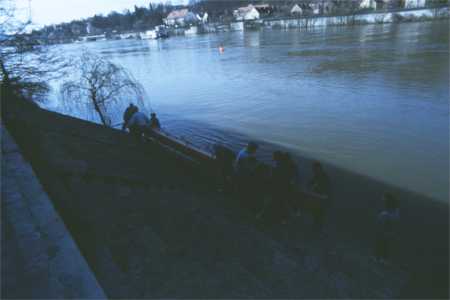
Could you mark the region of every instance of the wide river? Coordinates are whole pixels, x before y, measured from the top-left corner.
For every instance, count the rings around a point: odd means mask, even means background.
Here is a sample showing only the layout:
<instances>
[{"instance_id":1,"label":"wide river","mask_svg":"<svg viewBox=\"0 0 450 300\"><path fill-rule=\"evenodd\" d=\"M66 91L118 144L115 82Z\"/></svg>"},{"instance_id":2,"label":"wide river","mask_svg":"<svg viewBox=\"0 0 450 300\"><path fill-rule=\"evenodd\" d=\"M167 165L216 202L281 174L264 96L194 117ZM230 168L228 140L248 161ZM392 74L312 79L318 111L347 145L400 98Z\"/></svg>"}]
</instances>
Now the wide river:
<instances>
[{"instance_id":1,"label":"wide river","mask_svg":"<svg viewBox=\"0 0 450 300\"><path fill-rule=\"evenodd\" d=\"M449 195L449 21L434 22L325 28L305 31L293 30L271 30L234 32L186 37L175 37L165 40L120 40L60 46L69 54L77 54L83 46L126 67L145 87L147 95L145 99L147 112L150 108L157 112L165 130L207 149L217 142L239 149L248 139L270 142L271 146L261 147L260 156L267 161L276 147L287 149L295 155L316 158L346 169L447 202ZM46 104L49 108L90 119L92 116L59 104L55 91L53 99ZM113 111L114 122L120 122L123 107L132 99L127 99ZM225 53L218 53L219 44L224 44Z\"/></svg>"}]
</instances>

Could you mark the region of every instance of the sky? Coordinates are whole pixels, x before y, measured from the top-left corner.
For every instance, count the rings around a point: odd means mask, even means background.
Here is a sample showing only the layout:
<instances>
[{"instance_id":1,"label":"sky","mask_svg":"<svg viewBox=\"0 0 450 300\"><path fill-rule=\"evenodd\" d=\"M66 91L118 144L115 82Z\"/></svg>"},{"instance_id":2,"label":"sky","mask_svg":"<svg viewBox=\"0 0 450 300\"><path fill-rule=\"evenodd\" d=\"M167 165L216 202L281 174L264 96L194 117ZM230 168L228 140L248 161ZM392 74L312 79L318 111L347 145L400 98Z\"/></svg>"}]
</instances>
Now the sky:
<instances>
[{"instance_id":1,"label":"sky","mask_svg":"<svg viewBox=\"0 0 450 300\"><path fill-rule=\"evenodd\" d=\"M46 25L55 24L66 22L76 19L86 18L98 14L107 14L112 11L121 12L126 9L133 11L134 5L141 6L148 6L151 1L153 3L168 2L167 0L31 0L31 6L32 22L38 27ZM24 15L28 15L28 0L15 0L17 10ZM171 4L183 4L187 2L186 0L171 0Z\"/></svg>"}]
</instances>

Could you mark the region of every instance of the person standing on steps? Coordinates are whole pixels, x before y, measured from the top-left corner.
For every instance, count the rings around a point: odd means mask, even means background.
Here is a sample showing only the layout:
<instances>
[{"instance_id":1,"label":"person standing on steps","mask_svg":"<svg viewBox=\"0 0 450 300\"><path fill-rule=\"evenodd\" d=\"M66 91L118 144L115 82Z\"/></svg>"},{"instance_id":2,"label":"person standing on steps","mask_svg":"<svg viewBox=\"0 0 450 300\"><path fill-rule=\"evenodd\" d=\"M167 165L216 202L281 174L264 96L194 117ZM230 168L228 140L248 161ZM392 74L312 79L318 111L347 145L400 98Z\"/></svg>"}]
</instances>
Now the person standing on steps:
<instances>
[{"instance_id":1,"label":"person standing on steps","mask_svg":"<svg viewBox=\"0 0 450 300\"><path fill-rule=\"evenodd\" d=\"M136 106L132 103L131 102L124 112L123 117L122 130L124 130L128 127L128 123L131 118L132 117L134 113L138 111L138 107Z\"/></svg>"}]
</instances>

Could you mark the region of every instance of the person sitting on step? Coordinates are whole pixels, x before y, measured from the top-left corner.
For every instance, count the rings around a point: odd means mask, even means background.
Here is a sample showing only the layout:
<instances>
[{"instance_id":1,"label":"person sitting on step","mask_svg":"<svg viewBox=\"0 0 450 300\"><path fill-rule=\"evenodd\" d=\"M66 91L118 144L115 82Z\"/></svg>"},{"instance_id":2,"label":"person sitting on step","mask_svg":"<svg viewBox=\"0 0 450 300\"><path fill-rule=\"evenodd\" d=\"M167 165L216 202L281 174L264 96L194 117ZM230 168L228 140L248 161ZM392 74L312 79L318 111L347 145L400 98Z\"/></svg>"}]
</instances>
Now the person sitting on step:
<instances>
[{"instance_id":1,"label":"person sitting on step","mask_svg":"<svg viewBox=\"0 0 450 300\"><path fill-rule=\"evenodd\" d=\"M127 124L128 129L129 128L131 135L135 136L138 140L141 140L143 135L148 135L151 131L149 118L142 112L138 111L136 111L130 119Z\"/></svg>"},{"instance_id":2,"label":"person sitting on step","mask_svg":"<svg viewBox=\"0 0 450 300\"><path fill-rule=\"evenodd\" d=\"M151 115L150 121L150 125L151 129L155 129L160 130L161 128L160 122L156 115L156 113L152 112Z\"/></svg>"}]
</instances>

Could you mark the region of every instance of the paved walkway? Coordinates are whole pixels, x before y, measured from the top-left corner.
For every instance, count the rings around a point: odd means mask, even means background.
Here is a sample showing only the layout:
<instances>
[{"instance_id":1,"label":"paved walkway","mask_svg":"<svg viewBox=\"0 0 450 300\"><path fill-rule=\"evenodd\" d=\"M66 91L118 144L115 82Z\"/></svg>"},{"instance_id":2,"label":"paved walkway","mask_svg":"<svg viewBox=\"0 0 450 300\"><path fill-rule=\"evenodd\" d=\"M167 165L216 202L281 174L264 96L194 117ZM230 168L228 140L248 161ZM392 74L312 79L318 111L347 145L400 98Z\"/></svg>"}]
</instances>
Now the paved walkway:
<instances>
[{"instance_id":1,"label":"paved walkway","mask_svg":"<svg viewBox=\"0 0 450 300\"><path fill-rule=\"evenodd\" d=\"M2 289L1 298L106 298L102 289L57 212L55 210L47 194L43 189L29 163L25 161L18 147L3 125L1 125L2 159L1 204L2 212Z\"/></svg>"}]
</instances>

